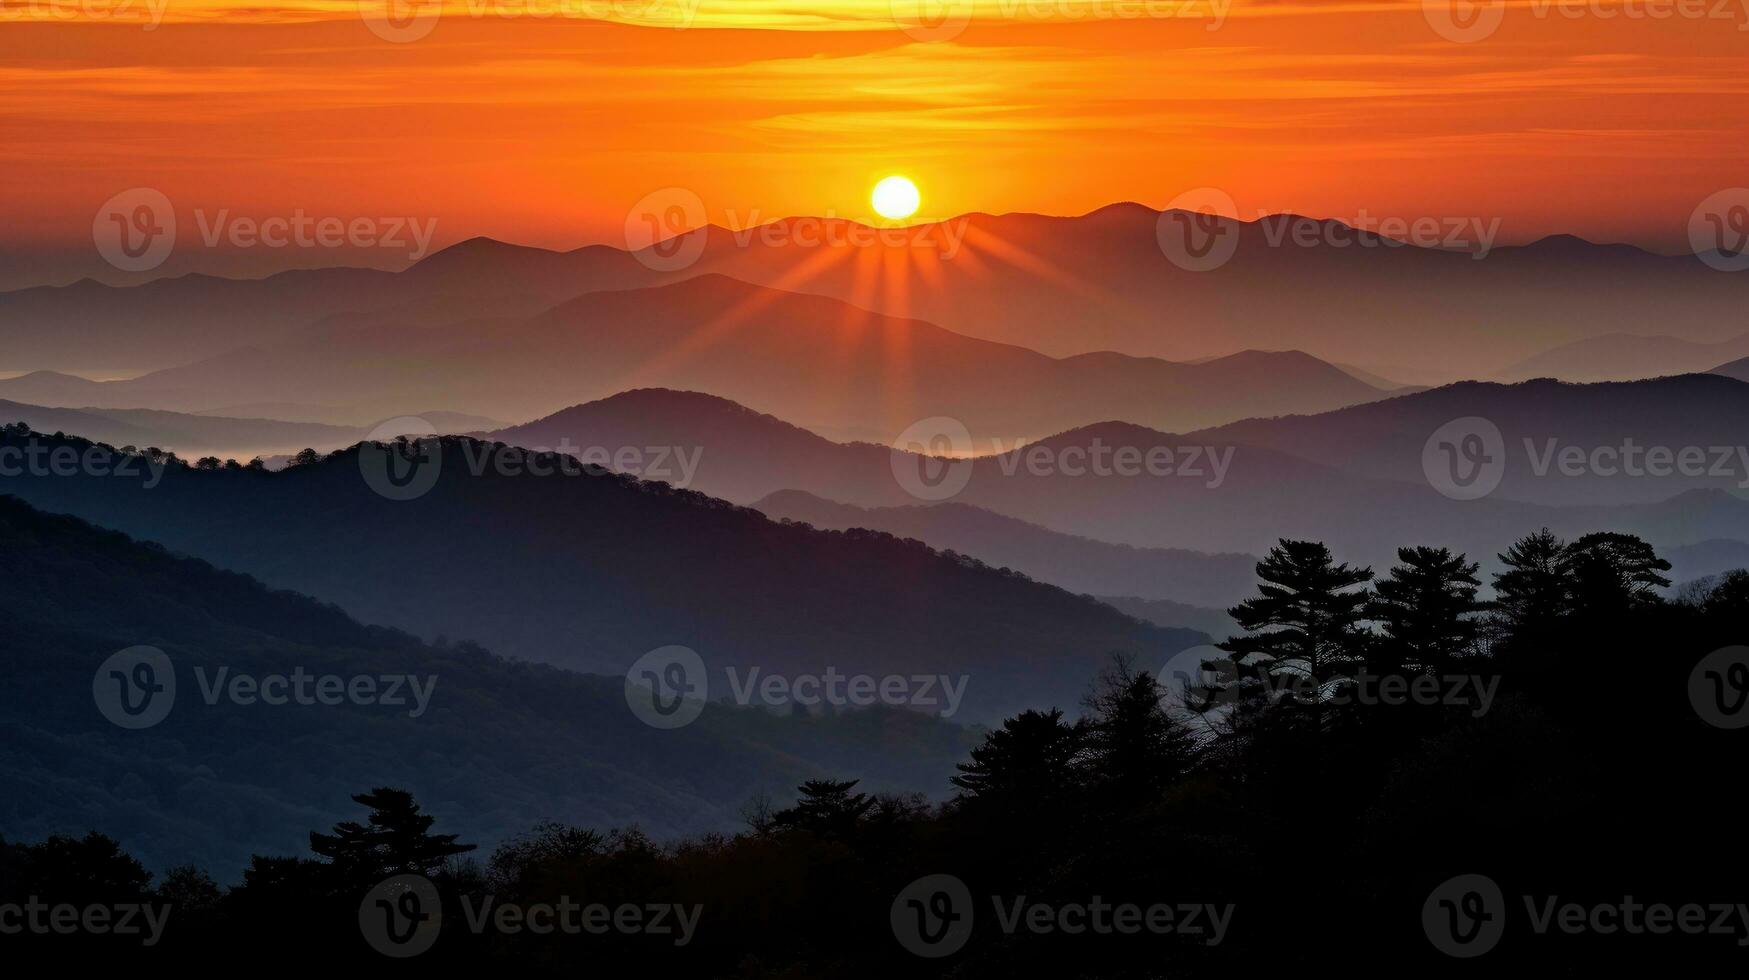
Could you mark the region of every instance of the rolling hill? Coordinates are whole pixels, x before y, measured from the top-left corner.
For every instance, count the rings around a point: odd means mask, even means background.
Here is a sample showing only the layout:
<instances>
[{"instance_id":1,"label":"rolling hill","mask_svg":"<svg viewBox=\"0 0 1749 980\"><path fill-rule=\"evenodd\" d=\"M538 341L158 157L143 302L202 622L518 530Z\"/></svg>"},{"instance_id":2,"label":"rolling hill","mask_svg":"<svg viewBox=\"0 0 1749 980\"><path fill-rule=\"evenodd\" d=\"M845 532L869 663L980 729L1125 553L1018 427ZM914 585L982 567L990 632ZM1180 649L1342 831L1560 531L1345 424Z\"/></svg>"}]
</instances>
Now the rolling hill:
<instances>
[{"instance_id":1,"label":"rolling hill","mask_svg":"<svg viewBox=\"0 0 1749 980\"><path fill-rule=\"evenodd\" d=\"M399 273L357 269L298 270L253 281L191 275L120 288L87 281L0 293L0 371L63 370L129 375L212 357L236 348L271 346L322 328L387 318L421 328L492 316L524 317L591 291L656 286L713 272L776 288L826 296L900 318L919 318L959 333L1063 357L1107 351L1186 362L1246 350L1302 350L1391 377L1391 364L1415 380L1492 376L1500 365L1590 338L1642 331L1647 322L1700 345L1731 341L1749 281L1715 272L1693 256L1669 257L1562 236L1486 252L1403 244L1334 220L1287 214L1220 222L1215 233L1234 244L1231 260L1207 272L1181 268L1168 259L1160 243L1184 215L1125 202L1073 217L971 214L894 233L833 219L791 218L746 230L700 228L697 263L675 270L652 268L646 257L601 244L558 252L475 238L452 246Z\"/></svg>"},{"instance_id":2,"label":"rolling hill","mask_svg":"<svg viewBox=\"0 0 1749 980\"><path fill-rule=\"evenodd\" d=\"M0 496L0 682L31 695L0 701L0 828L12 839L97 830L114 836L155 870L195 861L219 876L235 875L253 854L303 854L311 831L351 815L350 794L385 783L412 790L445 829L486 846L550 819L596 827L636 825L659 837L736 828L739 808L757 790L785 799L799 780L826 775L860 777L871 787L940 794L971 737L956 726L913 712L881 709L804 717L712 704L688 727L658 732L642 724L626 705L623 680L504 659L467 644L430 646L398 631L361 625L334 608L76 520L38 512L14 498ZM413 676L430 685L424 712L389 704L254 703L203 694L201 677L290 675L299 669L312 676ZM93 702L93 673L115 652L141 644L168 655L178 682L170 712L156 725L131 731L111 724Z\"/></svg>"},{"instance_id":3,"label":"rolling hill","mask_svg":"<svg viewBox=\"0 0 1749 980\"><path fill-rule=\"evenodd\" d=\"M1485 418L1499 430L1507 464L1494 496L1554 505L1652 503L1692 489L1749 490L1749 439L1749 383L1714 375L1685 375L1632 382L1573 384L1544 379L1511 385L1467 382L1318 415L1251 419L1190 434L1189 438L1274 449L1367 477L1426 484L1422 450L1437 430L1457 418ZM1680 472L1675 454L1690 448L1701 450L1695 474ZM1631 444L1641 456L1634 476L1625 457L1598 456L1601 466L1590 464L1598 450L1617 455ZM1661 466L1669 472L1652 472L1642 454L1656 446L1672 454ZM1564 466L1559 456L1577 453L1583 461Z\"/></svg>"},{"instance_id":4,"label":"rolling hill","mask_svg":"<svg viewBox=\"0 0 1749 980\"><path fill-rule=\"evenodd\" d=\"M1256 556L1236 553L1210 554L1180 549L1139 548L1063 534L967 504L955 503L869 508L836 503L810 493L792 490L775 493L751 505L768 516L835 530L859 527L886 532L971 556L993 565L1007 567L1074 592L1103 596L1118 595L1173 601L1199 607L1227 608L1254 593Z\"/></svg>"},{"instance_id":5,"label":"rolling hill","mask_svg":"<svg viewBox=\"0 0 1749 980\"><path fill-rule=\"evenodd\" d=\"M530 318L471 320L439 326L397 323L327 328L279 345L237 350L200 362L105 384L103 398L82 391L83 404L199 410L220 405L277 400L346 406L369 417L386 417L433 405L501 418L532 418L629 388L656 386L709 391L813 429L858 432L885 441L922 419L943 415L957 419L984 448L1115 417L1175 429L1208 426L1252 415L1320 411L1381 397L1384 393L1335 367L1299 352L1246 352L1194 365L1104 353L1057 359L1017 347L970 338L925 322L873 314L832 299L756 286L709 274L662 287L588 293ZM174 392L174 405L145 400ZM11 383L0 381L0 397L10 397Z\"/></svg>"},{"instance_id":6,"label":"rolling hill","mask_svg":"<svg viewBox=\"0 0 1749 980\"><path fill-rule=\"evenodd\" d=\"M1552 378L1572 382L1625 381L1711 371L1722 362L1749 355L1749 334L1715 342L1701 343L1666 335L1611 334L1566 344L1515 363L1492 374L1492 380L1513 382L1542 378Z\"/></svg>"},{"instance_id":7,"label":"rolling hill","mask_svg":"<svg viewBox=\"0 0 1749 980\"><path fill-rule=\"evenodd\" d=\"M1155 666L1202 635L1145 626L1087 598L873 531L830 532L783 524L703 495L564 464L564 459L461 438L445 438L423 493L397 500L386 451L368 444L280 472L209 471L120 460L87 442L12 432L0 440L0 451L43 456L64 450L82 460L77 473L30 467L0 469L0 488L48 511L69 513L338 605L359 620L406 629L424 638L474 639L503 654L612 674L622 672L645 652L676 643L695 649L711 672L761 670L766 676L828 673L965 678L962 720L989 721L1041 703L1072 707L1110 654L1124 652Z\"/></svg>"},{"instance_id":8,"label":"rolling hill","mask_svg":"<svg viewBox=\"0 0 1749 980\"><path fill-rule=\"evenodd\" d=\"M1260 555L1281 536L1326 540L1353 559L1385 565L1404 541L1449 545L1487 562L1515 538L1545 525L1573 536L1606 527L1634 531L1667 548L1713 539L1749 540L1749 502L1718 488L1718 480L1666 480L1647 487L1609 487L1607 478L1527 477L1561 485L1536 489L1555 503L1513 499L1510 494L1525 478L1522 458L1496 493L1479 500L1453 500L1436 491L1422 468L1422 451L1430 435L1446 421L1478 411L1494 412L1522 457L1522 439L1535 425L1552 434L1602 443L1670 437L1731 439L1731 410L1749 389L1724 379L1693 377L1623 385L1469 384L1401 396L1329 415L1258 420L1181 436L1118 422L1069 430L1007 454L955 463L868 446L833 444L709 395L655 391L631 392L562 413L537 429L508 429L494 436L513 442L525 437L537 446L673 445L697 456L692 487L733 496L768 488L803 491L824 502L783 494L759 506L831 527L870 525L1009 566L1074 590L1215 605L1228 603L1225 585L1202 597L1172 593L1185 580L1168 576L1173 588L1154 589L1143 554L1111 546ZM897 473L961 470L965 486L940 502L921 500L900 483ZM1112 466L1120 453L1172 462L1162 471ZM1684 428L1684 412L1707 412L1709 421ZM1089 464L1098 457L1107 461L1103 474Z\"/></svg>"}]
</instances>

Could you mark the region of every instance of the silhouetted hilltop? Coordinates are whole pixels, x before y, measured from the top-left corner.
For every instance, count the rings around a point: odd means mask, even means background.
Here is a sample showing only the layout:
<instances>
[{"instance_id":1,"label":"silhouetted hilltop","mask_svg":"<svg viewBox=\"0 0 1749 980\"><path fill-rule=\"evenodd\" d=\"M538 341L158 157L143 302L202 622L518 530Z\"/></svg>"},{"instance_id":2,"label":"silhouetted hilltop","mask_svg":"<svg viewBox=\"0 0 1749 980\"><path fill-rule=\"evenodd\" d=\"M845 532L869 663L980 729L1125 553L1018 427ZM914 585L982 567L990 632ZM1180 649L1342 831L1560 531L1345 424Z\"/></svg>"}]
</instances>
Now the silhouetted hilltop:
<instances>
[{"instance_id":1,"label":"silhouetted hilltop","mask_svg":"<svg viewBox=\"0 0 1749 980\"><path fill-rule=\"evenodd\" d=\"M1573 382L1623 381L1718 370L1718 364L1749 352L1749 334L1714 342L1702 343L1666 335L1611 334L1562 345L1518 362L1492 373L1495 379L1509 382L1538 378L1553 378Z\"/></svg>"},{"instance_id":2,"label":"silhouetted hilltop","mask_svg":"<svg viewBox=\"0 0 1749 980\"><path fill-rule=\"evenodd\" d=\"M694 648L713 671L759 668L766 674L948 675L967 678L963 719L987 719L1032 703L1074 705L1105 656L1122 650L1154 664L1203 637L1140 625L1089 599L874 531L831 532L784 524L696 493L571 465L575 461L463 438L445 438L429 491L402 501L379 494L387 451L367 444L277 473L138 466L134 475L0 475L0 487L48 510L66 512L335 603L365 621L489 644L497 652L610 673L623 671L644 652L674 643ZM113 465L113 456L79 441L13 434L1 446L67 448Z\"/></svg>"},{"instance_id":3,"label":"silhouetted hilltop","mask_svg":"<svg viewBox=\"0 0 1749 980\"><path fill-rule=\"evenodd\" d=\"M869 444L840 444L768 414L759 413L728 399L700 392L663 389L638 389L570 408L541 419L487 434L487 438L530 449L569 451L573 456L596 450L608 455L621 448L671 447L697 461L685 486L736 503L748 504L775 491L795 487L850 489L890 477L889 449ZM670 474L667 482L681 482Z\"/></svg>"},{"instance_id":4,"label":"silhouetted hilltop","mask_svg":"<svg viewBox=\"0 0 1749 980\"><path fill-rule=\"evenodd\" d=\"M524 316L591 291L648 287L713 273L763 285L815 293L895 316L919 318L970 336L1062 356L1105 350L1188 361L1248 349L1300 349L1364 368L1393 363L1448 379L1479 375L1561 345L1610 334L1643 332L1646 323L1702 344L1730 340L1749 281L1717 272L1693 256L1666 256L1559 235L1521 247L1500 245L1484 222L1456 218L1409 245L1332 218L1277 213L1249 221L1225 219L1190 231L1232 251L1213 268L1185 267L1168 256L1193 216L1122 203L1075 217L971 214L890 234L831 218L787 218L756 229L709 227L686 236L700 257L680 269L607 245L559 251L473 238L433 254L401 273L351 269L306 270L246 281L193 275L119 288L91 281L0 293L0 371L41 369L139 371L186 363L235 347L283 340L329 317L410 316L426 327L481 316ZM867 270L878 270L905 288L871 288ZM514 416L550 412L556 403Z\"/></svg>"},{"instance_id":5,"label":"silhouetted hilltop","mask_svg":"<svg viewBox=\"0 0 1749 980\"><path fill-rule=\"evenodd\" d=\"M1422 453L1427 441L1445 424L1464 418L1480 418L1498 428L1506 453L1506 469L1495 496L1555 505L1654 502L1693 488L1742 489L1749 463L1735 453L1749 427L1749 383L1717 375L1695 374L1628 382L1573 384L1544 378L1513 384L1465 382L1314 415L1251 419L1194 433L1190 437L1274 449L1362 476L1426 483ZM1624 471L1629 461L1619 453L1631 445L1639 451L1638 467L1645 468L1644 452L1659 447L1673 457L1662 464L1672 472L1635 475ZM1537 472L1552 447L1564 454L1576 447L1587 458L1579 473L1567 476L1552 458L1545 475ZM1691 448L1701 451L1699 474L1675 472L1675 453ZM1588 463L1593 452L1601 448L1608 454L1597 468Z\"/></svg>"},{"instance_id":6,"label":"silhouetted hilltop","mask_svg":"<svg viewBox=\"0 0 1749 980\"><path fill-rule=\"evenodd\" d=\"M450 828L489 842L551 819L600 826L638 826L660 835L734 829L739 809L755 791L784 792L802 778L850 773L889 788L938 792L968 743L960 728L920 714L882 709L808 718L711 705L688 727L657 733L631 714L622 680L500 658L468 644L430 646L400 631L361 625L338 609L71 518L42 514L13 497L0 496L0 683L22 695L0 701L0 798L7 801L10 838L102 829L156 868L193 861L231 875L254 853L303 854L309 829L348 814L350 793L383 782L414 787ZM113 726L93 703L93 674L113 653L141 644L159 648L170 658L176 679L173 706L159 724L135 731ZM226 678L289 675L299 669L313 677L413 676L428 694L421 712L411 685L401 687L401 704L242 703L222 694L209 705L202 685L226 685Z\"/></svg>"},{"instance_id":7,"label":"silhouetted hilltop","mask_svg":"<svg viewBox=\"0 0 1749 980\"><path fill-rule=\"evenodd\" d=\"M1195 606L1224 608L1241 600L1254 588L1256 556L1243 554L1211 554L1181 549L1139 548L1065 534L973 506L957 503L867 508L838 503L803 491L779 491L752 505L772 518L783 518L831 529L862 527L917 539L933 546L971 555L993 565L1005 566L1075 592L1101 596L1129 595L1180 602Z\"/></svg>"},{"instance_id":8,"label":"silhouetted hilltop","mask_svg":"<svg viewBox=\"0 0 1749 980\"><path fill-rule=\"evenodd\" d=\"M1379 389L1304 354L1262 353L1198 365L1106 353L1059 360L1028 349L968 337L924 321L876 314L835 299L754 285L719 275L704 275L667 285L587 293L531 317L511 306L487 320L447 310L439 317L364 319L305 330L299 337L237 350L81 392L80 404L197 410L262 400L343 405L374 418L400 414L410 405L443 407L501 418L545 417L560 408L632 388L661 387L708 391L804 426L871 433L884 442L924 417L949 416L964 424L981 448L1116 417L1176 430L1217 424L1260 413L1319 411L1384 396ZM0 380L0 397L10 397L8 383Z\"/></svg>"}]
</instances>

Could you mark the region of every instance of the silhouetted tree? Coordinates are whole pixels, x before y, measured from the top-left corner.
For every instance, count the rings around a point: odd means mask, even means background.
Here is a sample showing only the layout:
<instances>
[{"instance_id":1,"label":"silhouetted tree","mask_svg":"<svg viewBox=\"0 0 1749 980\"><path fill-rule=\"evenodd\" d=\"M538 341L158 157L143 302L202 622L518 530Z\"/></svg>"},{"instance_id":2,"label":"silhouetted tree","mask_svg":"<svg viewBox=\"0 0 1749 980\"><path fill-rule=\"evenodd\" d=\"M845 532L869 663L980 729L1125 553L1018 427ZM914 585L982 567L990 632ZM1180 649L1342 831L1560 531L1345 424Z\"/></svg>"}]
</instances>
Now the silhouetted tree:
<instances>
[{"instance_id":1,"label":"silhouetted tree","mask_svg":"<svg viewBox=\"0 0 1749 980\"><path fill-rule=\"evenodd\" d=\"M1091 781L1122 804L1145 804L1189 773L1196 763L1196 745L1192 733L1167 713L1164 688L1153 674L1136 670L1130 659L1118 656L1102 674L1086 703L1089 715L1085 737Z\"/></svg>"},{"instance_id":2,"label":"silhouetted tree","mask_svg":"<svg viewBox=\"0 0 1749 980\"><path fill-rule=\"evenodd\" d=\"M1079 784L1077 763L1084 743L1085 725L1065 723L1060 708L1043 712L1032 709L1005 720L1001 728L989 733L982 744L971 751L971 761L957 765L960 774L950 781L961 789L961 797L994 804L1033 807L1052 804L1075 790Z\"/></svg>"},{"instance_id":3,"label":"silhouetted tree","mask_svg":"<svg viewBox=\"0 0 1749 980\"><path fill-rule=\"evenodd\" d=\"M190 864L169 869L156 889L157 897L178 911L201 911L213 908L222 899L222 891L216 882L204 871Z\"/></svg>"},{"instance_id":4,"label":"silhouetted tree","mask_svg":"<svg viewBox=\"0 0 1749 980\"><path fill-rule=\"evenodd\" d=\"M1414 547L1398 549L1399 564L1374 585L1374 596L1365 609L1367 617L1379 623L1384 637L1378 648L1393 668L1408 666L1425 670L1443 669L1451 660L1474 653L1480 626L1474 615L1485 607L1476 599L1480 583L1476 576L1478 566L1444 548Z\"/></svg>"},{"instance_id":5,"label":"silhouetted tree","mask_svg":"<svg viewBox=\"0 0 1749 980\"><path fill-rule=\"evenodd\" d=\"M488 863L487 873L494 887L513 893L521 891L534 875L558 869L573 868L581 862L602 852L606 837L598 832L553 822L539 825L529 832L510 839L494 850Z\"/></svg>"},{"instance_id":6,"label":"silhouetted tree","mask_svg":"<svg viewBox=\"0 0 1749 980\"><path fill-rule=\"evenodd\" d=\"M474 850L476 845L456 843L456 835L434 835L429 832L435 818L422 813L409 792L380 786L367 793L352 796L354 801L370 809L367 825L347 820L335 825L332 834L310 833L311 850L319 856L327 858L338 872L349 877L378 878L400 873L431 874L453 856Z\"/></svg>"},{"instance_id":7,"label":"silhouetted tree","mask_svg":"<svg viewBox=\"0 0 1749 980\"><path fill-rule=\"evenodd\" d=\"M852 835L858 823L875 803L867 794L851 792L859 781L808 780L799 787L800 797L795 804L772 815L773 826L780 829L802 830L824 837L843 839Z\"/></svg>"},{"instance_id":8,"label":"silhouetted tree","mask_svg":"<svg viewBox=\"0 0 1749 980\"><path fill-rule=\"evenodd\" d=\"M145 895L152 876L139 862L124 851L116 840L92 831L82 837L55 835L24 849L23 891L48 901L77 903L124 901Z\"/></svg>"},{"instance_id":9,"label":"silhouetted tree","mask_svg":"<svg viewBox=\"0 0 1749 980\"><path fill-rule=\"evenodd\" d=\"M1292 668L1287 661L1298 661L1312 682L1326 681L1358 659L1362 638L1358 625L1369 594L1363 589L1355 590L1374 578L1371 569L1335 563L1328 548L1323 543L1282 539L1257 566L1260 594L1231 608L1228 612L1249 635L1234 637L1218 646L1237 655L1262 654L1273 661L1269 668L1273 673Z\"/></svg>"},{"instance_id":10,"label":"silhouetted tree","mask_svg":"<svg viewBox=\"0 0 1749 980\"><path fill-rule=\"evenodd\" d=\"M1636 606L1659 601L1657 589L1670 586L1671 580L1662 575L1673 567L1669 562L1658 557L1651 545L1634 535L1614 532L1598 532L1583 536L1568 546L1568 567L1571 573L1575 611L1582 613L1617 612L1628 606Z\"/></svg>"},{"instance_id":11,"label":"silhouetted tree","mask_svg":"<svg viewBox=\"0 0 1749 980\"><path fill-rule=\"evenodd\" d=\"M1507 570L1495 575L1493 582L1496 593L1495 607L1511 631L1520 635L1546 630L1564 614L1571 598L1573 584L1570 567L1571 556L1565 544L1546 527L1537 532L1522 538L1497 557Z\"/></svg>"},{"instance_id":12,"label":"silhouetted tree","mask_svg":"<svg viewBox=\"0 0 1749 980\"><path fill-rule=\"evenodd\" d=\"M1709 614L1736 614L1749 616L1749 570L1735 569L1725 573L1710 585L1700 602L1701 608Z\"/></svg>"}]
</instances>

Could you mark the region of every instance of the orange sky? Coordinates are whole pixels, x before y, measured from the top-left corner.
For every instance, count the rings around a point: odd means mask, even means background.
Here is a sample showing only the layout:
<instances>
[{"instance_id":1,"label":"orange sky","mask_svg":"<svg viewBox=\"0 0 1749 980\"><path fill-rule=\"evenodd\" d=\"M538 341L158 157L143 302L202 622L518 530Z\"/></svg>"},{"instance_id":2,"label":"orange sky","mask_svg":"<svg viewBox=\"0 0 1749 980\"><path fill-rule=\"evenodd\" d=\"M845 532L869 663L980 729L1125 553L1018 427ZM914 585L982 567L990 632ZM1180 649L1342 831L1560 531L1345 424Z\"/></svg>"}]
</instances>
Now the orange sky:
<instances>
[{"instance_id":1,"label":"orange sky","mask_svg":"<svg viewBox=\"0 0 1749 980\"><path fill-rule=\"evenodd\" d=\"M1329 217L1500 216L1509 241L1561 230L1674 248L1694 205L1717 189L1749 183L1749 0L1682 0L1709 17L1652 19L1616 4L1572 17L1520 0L1485 41L1454 44L1433 31L1418 0L1377 3L1233 3L1221 19L1207 3L981 0L967 29L947 41L923 42L895 29L891 11L916 0L844 0L790 5L763 0L529 0L535 7L691 26L644 26L571 17L505 16L529 9L521 0L452 0L426 38L393 44L368 31L356 3L318 0L0 0L0 162L7 174L0 248L89 244L94 211L115 192L145 185L175 201L184 240L197 234L191 213L437 218L438 244L477 234L555 246L622 240L626 210L651 190L673 185L696 191L714 221L739 225L796 213L868 217L867 189L885 173L911 174L924 191L922 219L974 210L1076 213L1122 198L1162 206L1192 187L1219 186L1246 212L1289 209ZM1112 17L1151 9L1177 18Z\"/></svg>"}]
</instances>

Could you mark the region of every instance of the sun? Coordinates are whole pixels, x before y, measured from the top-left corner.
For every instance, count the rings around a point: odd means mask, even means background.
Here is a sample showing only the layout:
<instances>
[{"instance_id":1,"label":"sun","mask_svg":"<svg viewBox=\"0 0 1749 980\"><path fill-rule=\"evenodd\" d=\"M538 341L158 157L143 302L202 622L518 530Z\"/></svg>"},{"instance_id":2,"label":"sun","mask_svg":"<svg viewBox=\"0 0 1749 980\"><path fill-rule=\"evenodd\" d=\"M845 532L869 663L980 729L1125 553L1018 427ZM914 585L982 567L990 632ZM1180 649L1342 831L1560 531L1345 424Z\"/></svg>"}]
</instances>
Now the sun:
<instances>
[{"instance_id":1,"label":"sun","mask_svg":"<svg viewBox=\"0 0 1749 980\"><path fill-rule=\"evenodd\" d=\"M906 177L894 175L880 180L872 190L871 202L874 209L880 216L892 220L905 219L916 213L920 204L920 194L915 183Z\"/></svg>"}]
</instances>

